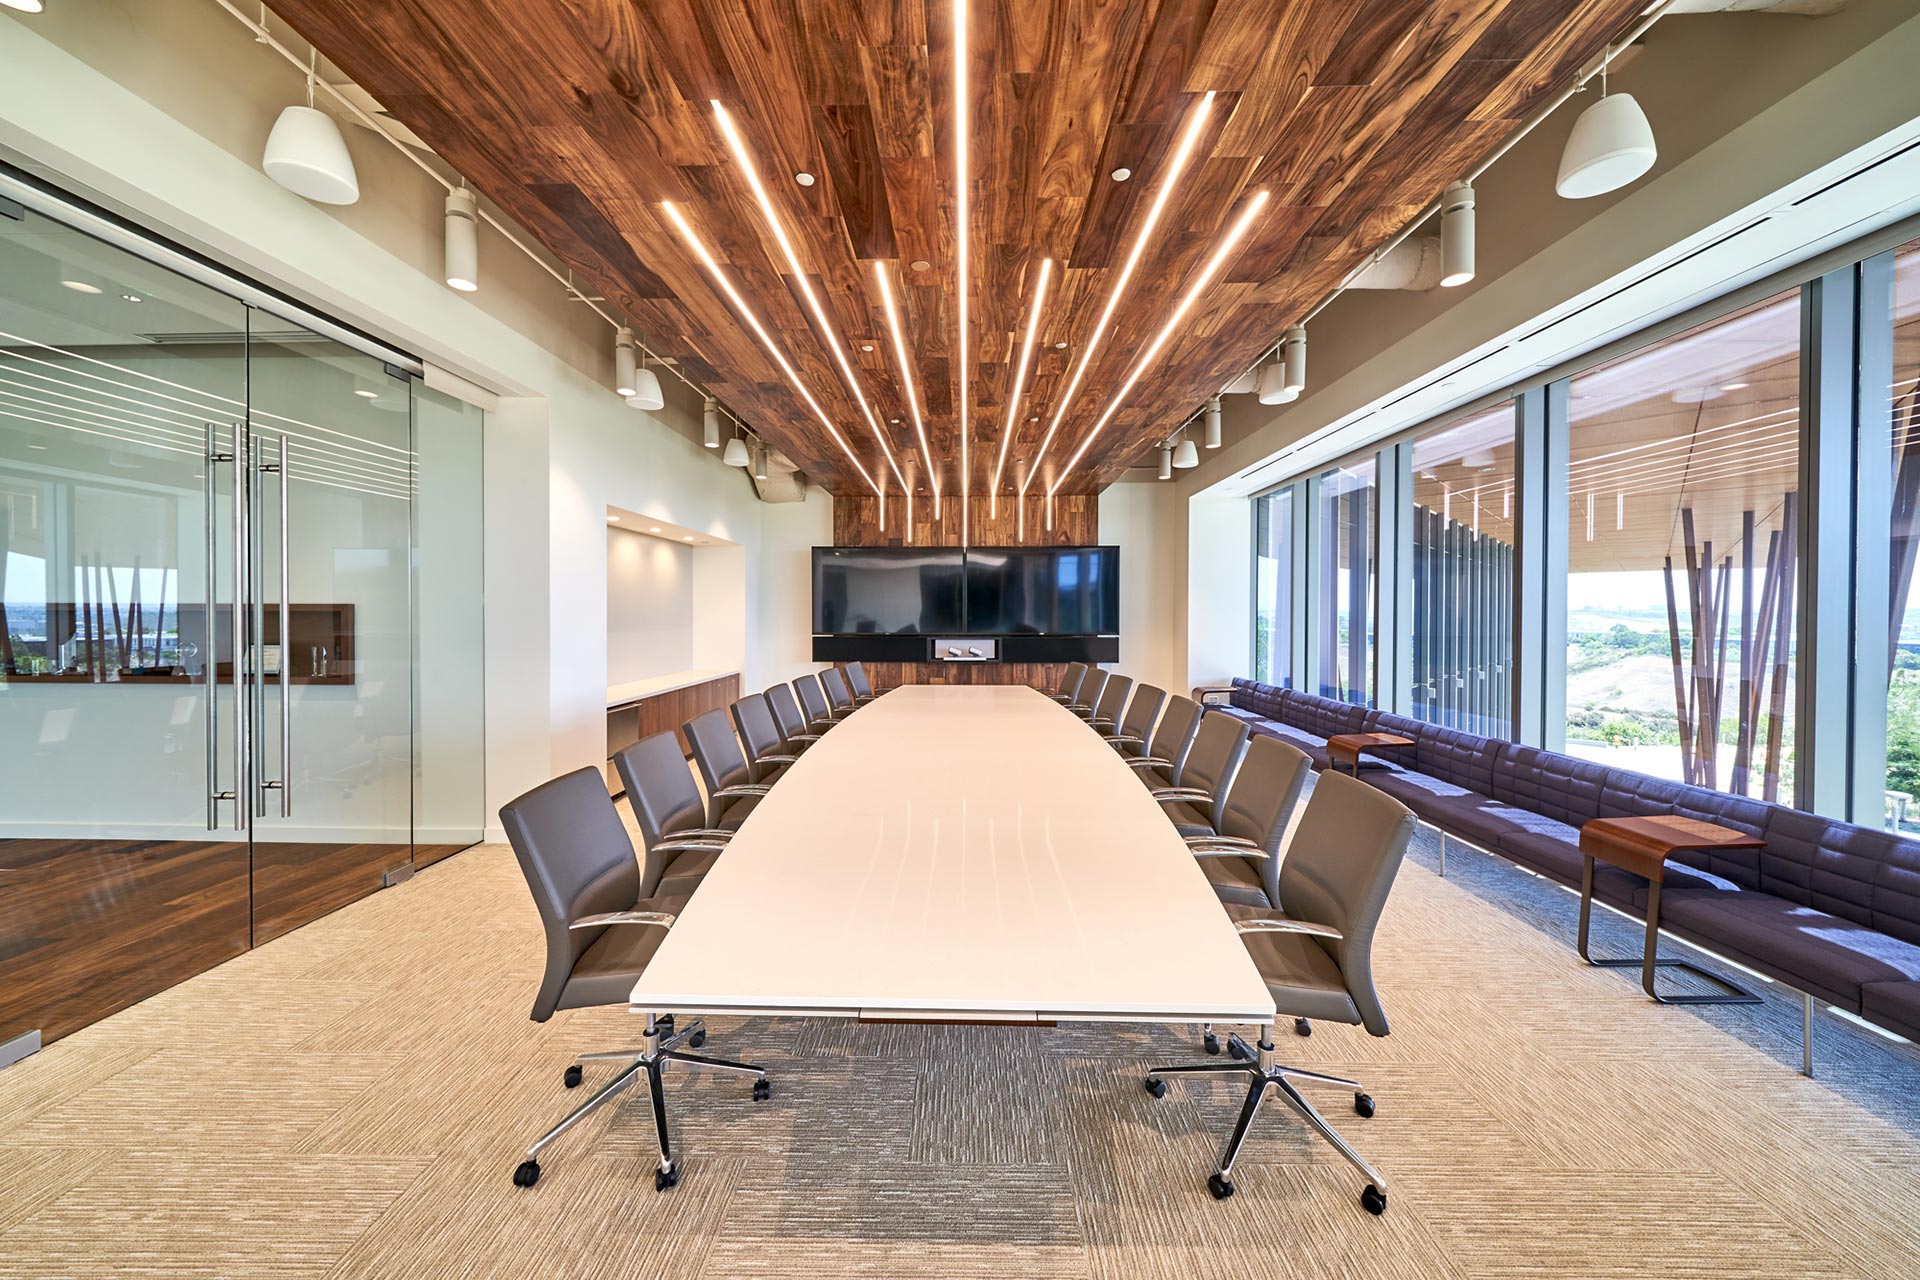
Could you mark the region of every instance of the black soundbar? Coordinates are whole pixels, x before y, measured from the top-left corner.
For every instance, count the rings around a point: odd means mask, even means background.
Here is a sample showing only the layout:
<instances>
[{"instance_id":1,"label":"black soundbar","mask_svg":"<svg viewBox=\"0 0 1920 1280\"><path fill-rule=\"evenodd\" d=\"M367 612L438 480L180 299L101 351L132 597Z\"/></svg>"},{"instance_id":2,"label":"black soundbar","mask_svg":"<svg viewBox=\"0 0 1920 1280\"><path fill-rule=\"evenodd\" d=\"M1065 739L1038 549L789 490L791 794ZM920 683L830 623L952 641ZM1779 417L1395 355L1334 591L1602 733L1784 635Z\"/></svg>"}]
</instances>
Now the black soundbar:
<instances>
[{"instance_id":1,"label":"black soundbar","mask_svg":"<svg viewBox=\"0 0 1920 1280\"><path fill-rule=\"evenodd\" d=\"M1019 634L958 638L961 644L987 642L980 647L992 649L989 661L1019 663L1116 662L1119 658L1118 636L1068 636ZM815 662L839 662L911 663L941 660L934 651L934 637L923 635L814 635L811 655Z\"/></svg>"}]
</instances>

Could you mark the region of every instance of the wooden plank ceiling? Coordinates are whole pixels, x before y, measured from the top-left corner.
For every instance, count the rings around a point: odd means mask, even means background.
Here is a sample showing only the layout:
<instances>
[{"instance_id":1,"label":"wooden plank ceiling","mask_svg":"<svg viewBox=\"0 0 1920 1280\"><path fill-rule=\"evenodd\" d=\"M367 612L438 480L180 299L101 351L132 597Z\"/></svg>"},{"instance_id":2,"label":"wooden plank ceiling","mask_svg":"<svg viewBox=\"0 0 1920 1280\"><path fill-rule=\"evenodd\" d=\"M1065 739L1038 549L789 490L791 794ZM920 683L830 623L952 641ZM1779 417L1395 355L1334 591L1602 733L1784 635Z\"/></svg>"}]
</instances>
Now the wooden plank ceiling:
<instances>
[{"instance_id":1,"label":"wooden plank ceiling","mask_svg":"<svg viewBox=\"0 0 1920 1280\"><path fill-rule=\"evenodd\" d=\"M958 387L967 387L969 492L988 493L1010 415L1014 430L998 492L1010 493L1037 456L1031 492L1097 492L1229 380L1628 23L1644 0L549 0L474 5L466 0L279 0L275 10L628 316L638 332L835 493L867 492L861 469L896 493L895 466L917 491L961 492ZM1062 472L1240 212L1262 190L1268 197L1247 234L1076 467ZM861 463L857 470L672 224L665 202L679 209ZM737 124L829 324L824 333L715 116L718 100ZM967 279L958 281L954 3L966 3ZM1171 194L1053 440L1041 445L1162 186ZM928 446L918 440L875 275L878 262L899 304ZM1008 408L1041 264L1055 262L1021 404ZM966 288L971 377L956 376L960 284ZM1186 170L1168 183L1181 133L1207 102ZM880 428L869 425L832 354L840 342Z\"/></svg>"}]
</instances>

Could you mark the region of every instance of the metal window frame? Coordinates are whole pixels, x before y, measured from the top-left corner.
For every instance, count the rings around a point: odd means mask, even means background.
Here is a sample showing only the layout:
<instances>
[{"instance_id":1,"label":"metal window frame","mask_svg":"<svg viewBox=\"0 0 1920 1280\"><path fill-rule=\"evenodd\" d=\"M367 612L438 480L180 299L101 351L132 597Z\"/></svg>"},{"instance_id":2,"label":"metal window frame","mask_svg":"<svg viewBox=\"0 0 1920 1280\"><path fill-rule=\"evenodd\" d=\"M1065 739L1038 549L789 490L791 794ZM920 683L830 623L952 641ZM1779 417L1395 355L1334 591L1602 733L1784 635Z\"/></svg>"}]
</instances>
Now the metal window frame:
<instances>
[{"instance_id":1,"label":"metal window frame","mask_svg":"<svg viewBox=\"0 0 1920 1280\"><path fill-rule=\"evenodd\" d=\"M1853 635L1847 820L1879 828L1885 822L1889 692L1879 661L1892 625L1891 555L1894 478L1891 464L1893 404L1886 391L1894 379L1894 325L1895 245L1859 262L1855 301L1856 327L1854 426L1856 449L1853 491Z\"/></svg>"},{"instance_id":2,"label":"metal window frame","mask_svg":"<svg viewBox=\"0 0 1920 1280\"><path fill-rule=\"evenodd\" d=\"M1412 693L1413 557L1413 443L1407 440L1380 450L1375 457L1375 510L1373 704L1377 709L1403 715L1410 714Z\"/></svg>"},{"instance_id":3,"label":"metal window frame","mask_svg":"<svg viewBox=\"0 0 1920 1280\"><path fill-rule=\"evenodd\" d=\"M1515 490L1513 526L1512 735L1515 742L1556 750L1564 750L1569 516L1570 380L1562 379L1546 386L1529 389L1515 398Z\"/></svg>"}]
</instances>

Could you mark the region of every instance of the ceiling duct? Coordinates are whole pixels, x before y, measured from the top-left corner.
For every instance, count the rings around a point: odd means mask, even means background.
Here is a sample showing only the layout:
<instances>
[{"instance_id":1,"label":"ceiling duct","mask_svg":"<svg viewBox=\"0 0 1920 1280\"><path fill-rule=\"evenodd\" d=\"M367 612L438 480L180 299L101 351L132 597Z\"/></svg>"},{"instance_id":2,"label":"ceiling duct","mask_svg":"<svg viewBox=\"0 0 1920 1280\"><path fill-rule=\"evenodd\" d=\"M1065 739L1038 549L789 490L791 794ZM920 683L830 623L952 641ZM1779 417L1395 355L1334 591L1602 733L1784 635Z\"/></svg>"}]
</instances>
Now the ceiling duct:
<instances>
[{"instance_id":1,"label":"ceiling duct","mask_svg":"<svg viewBox=\"0 0 1920 1280\"><path fill-rule=\"evenodd\" d=\"M1766 13L1813 17L1830 16L1848 7L1853 0L1675 0L1666 11L1667 15L1742 12Z\"/></svg>"},{"instance_id":2,"label":"ceiling duct","mask_svg":"<svg viewBox=\"0 0 1920 1280\"><path fill-rule=\"evenodd\" d=\"M794 503L806 500L809 487L805 476L798 469L795 463L782 452L769 446L763 446L766 450L766 479L752 479L756 494L764 503ZM748 474L752 478L754 469L750 468Z\"/></svg>"},{"instance_id":3,"label":"ceiling duct","mask_svg":"<svg viewBox=\"0 0 1920 1280\"><path fill-rule=\"evenodd\" d=\"M1443 273L1442 241L1436 236L1412 236L1398 243L1365 268L1346 285L1348 289L1401 290L1427 291L1439 287Z\"/></svg>"}]
</instances>

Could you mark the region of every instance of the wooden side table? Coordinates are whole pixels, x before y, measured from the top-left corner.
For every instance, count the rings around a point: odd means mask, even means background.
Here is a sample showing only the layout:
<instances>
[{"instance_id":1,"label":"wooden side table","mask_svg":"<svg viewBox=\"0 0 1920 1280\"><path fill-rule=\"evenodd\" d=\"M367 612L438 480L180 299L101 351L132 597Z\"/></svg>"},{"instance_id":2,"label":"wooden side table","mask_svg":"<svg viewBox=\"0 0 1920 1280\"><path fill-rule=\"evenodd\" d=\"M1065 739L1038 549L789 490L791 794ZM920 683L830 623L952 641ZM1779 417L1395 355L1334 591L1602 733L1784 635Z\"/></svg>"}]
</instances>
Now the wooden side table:
<instances>
[{"instance_id":1,"label":"wooden side table","mask_svg":"<svg viewBox=\"0 0 1920 1280\"><path fill-rule=\"evenodd\" d=\"M1761 838L1710 822L1673 815L1599 819L1584 824L1580 834L1583 869L1578 936L1578 953L1590 966L1610 968L1641 966L1643 990L1655 1001L1668 1004L1759 1004L1759 997L1689 961L1657 958L1661 896L1666 863L1675 853L1691 850L1759 848L1766 842ZM1588 951L1595 859L1643 877L1650 882L1644 950L1641 958L1593 958ZM1676 968L1693 974L1730 993L1725 995L1688 994L1663 996L1656 988L1655 975L1658 968Z\"/></svg>"},{"instance_id":2,"label":"wooden side table","mask_svg":"<svg viewBox=\"0 0 1920 1280\"><path fill-rule=\"evenodd\" d=\"M1399 748L1416 745L1413 738L1391 733L1367 732L1369 733L1340 734L1329 737L1326 743L1330 762L1334 765L1346 764L1358 779L1361 755L1365 752Z\"/></svg>"}]
</instances>

